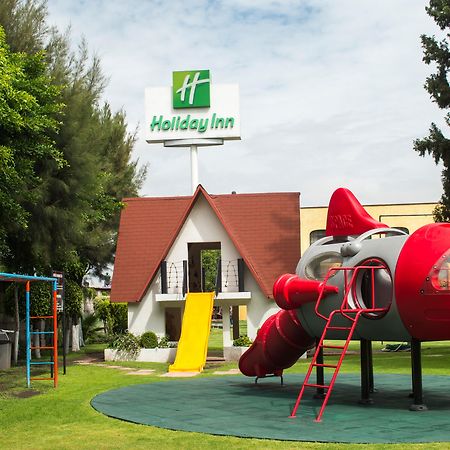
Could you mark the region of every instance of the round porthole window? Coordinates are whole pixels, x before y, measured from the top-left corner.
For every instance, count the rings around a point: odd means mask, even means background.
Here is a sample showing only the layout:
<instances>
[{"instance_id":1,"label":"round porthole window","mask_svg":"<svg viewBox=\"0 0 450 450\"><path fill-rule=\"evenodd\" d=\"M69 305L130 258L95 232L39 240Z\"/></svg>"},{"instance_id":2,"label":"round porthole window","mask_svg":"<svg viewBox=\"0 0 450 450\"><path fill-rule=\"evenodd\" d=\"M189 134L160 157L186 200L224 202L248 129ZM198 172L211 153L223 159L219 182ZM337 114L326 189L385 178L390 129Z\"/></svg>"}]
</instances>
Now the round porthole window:
<instances>
[{"instance_id":1,"label":"round porthole window","mask_svg":"<svg viewBox=\"0 0 450 450\"><path fill-rule=\"evenodd\" d=\"M385 315L389 308L392 302L393 292L393 283L391 274L385 262L379 259L373 258L362 262L357 266L365 266L368 268L359 269L351 287L351 294L348 303L350 308L355 309L362 309L369 310L364 316L371 318L379 318Z\"/></svg>"}]
</instances>

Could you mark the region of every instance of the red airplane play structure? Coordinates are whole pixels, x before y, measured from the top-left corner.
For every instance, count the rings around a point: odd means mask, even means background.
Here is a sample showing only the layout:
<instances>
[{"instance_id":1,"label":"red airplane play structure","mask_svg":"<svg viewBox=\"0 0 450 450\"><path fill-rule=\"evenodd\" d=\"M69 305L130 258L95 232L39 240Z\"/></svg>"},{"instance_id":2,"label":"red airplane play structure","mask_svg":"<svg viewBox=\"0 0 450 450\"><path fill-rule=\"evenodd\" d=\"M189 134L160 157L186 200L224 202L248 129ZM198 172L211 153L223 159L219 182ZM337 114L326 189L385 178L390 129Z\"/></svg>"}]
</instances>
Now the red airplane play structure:
<instances>
[{"instance_id":1,"label":"red airplane play structure","mask_svg":"<svg viewBox=\"0 0 450 450\"><path fill-rule=\"evenodd\" d=\"M312 244L300 260L295 274L283 274L273 285L274 298L281 310L263 324L253 344L239 361L239 368L244 375L260 378L273 375L282 376L283 370L294 364L305 351L316 345L316 351L292 413L294 417L306 388L313 387L323 396L323 403L316 420L320 421L349 344L351 340L361 340L362 400L371 403L370 391L373 386L371 355L371 341L411 341L412 350L413 404L411 409L423 411L420 348L420 341L445 340L450 339L450 224L435 223L424 226L410 235L374 220L365 210L349 190L340 188L331 197L327 218L326 237ZM343 351L337 364L323 364L323 350L329 347ZM343 345L327 345L326 340L344 340ZM324 382L324 368L331 371L329 383ZM317 376L316 382L309 382L314 368Z\"/></svg>"}]
</instances>

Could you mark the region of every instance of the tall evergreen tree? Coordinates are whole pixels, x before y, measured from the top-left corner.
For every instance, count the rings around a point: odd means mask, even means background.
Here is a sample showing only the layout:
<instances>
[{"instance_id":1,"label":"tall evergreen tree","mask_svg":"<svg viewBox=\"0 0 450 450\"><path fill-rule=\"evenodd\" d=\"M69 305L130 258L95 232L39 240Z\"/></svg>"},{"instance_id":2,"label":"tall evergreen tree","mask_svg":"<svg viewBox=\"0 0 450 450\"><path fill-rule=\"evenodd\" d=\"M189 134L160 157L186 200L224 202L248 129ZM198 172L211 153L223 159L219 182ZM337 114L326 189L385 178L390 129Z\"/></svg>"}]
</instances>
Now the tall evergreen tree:
<instances>
[{"instance_id":1,"label":"tall evergreen tree","mask_svg":"<svg viewBox=\"0 0 450 450\"><path fill-rule=\"evenodd\" d=\"M14 250L6 261L9 267L23 267L26 261L28 271L48 272L50 266L64 267L72 273L68 275L79 284L85 270L94 269L99 273L106 264L112 261L115 237L122 197L136 195L145 175L145 169L138 170L136 161L132 161L131 154L135 140L134 134L128 133L124 112L112 113L108 104L100 106L101 98L106 82L97 57L89 58L86 42L82 42L77 52L71 51L69 32L63 34L47 25L46 0L6 0L0 4L0 24L6 24L8 44L13 48L32 53L45 49L49 75L57 85L63 85L59 99L65 106L59 117L61 124L59 133L51 136L68 164L58 167L49 160L43 160L39 167L39 174L42 181L39 196L29 206L28 232L24 234L17 233L9 235L9 244Z\"/></svg>"},{"instance_id":2,"label":"tall evergreen tree","mask_svg":"<svg viewBox=\"0 0 450 450\"><path fill-rule=\"evenodd\" d=\"M16 249L9 245L9 238L13 235L25 235L29 233L31 213L30 206L39 201L44 181L40 176L40 167L44 164L52 165L56 170L61 170L65 163L61 153L57 149L51 137L58 129L57 114L61 112L62 106L58 100L59 90L46 75L46 68L42 52L32 55L11 52L6 44L4 31L0 25L0 211L0 252L3 256L3 260L11 259Z\"/></svg>"},{"instance_id":3,"label":"tall evergreen tree","mask_svg":"<svg viewBox=\"0 0 450 450\"><path fill-rule=\"evenodd\" d=\"M450 88L448 80L448 75L450 67L449 33L450 27L450 0L431 0L426 10L446 36L439 40L434 36L421 35L421 39L424 52L423 61L428 65L432 64L436 67L436 71L426 79L425 88L434 102L446 112L445 119L446 125L450 127ZM432 123L427 137L414 141L414 149L422 156L427 154L432 156L437 164L441 161L444 167L442 172L443 194L434 212L435 220L441 222L450 222L450 141L436 124Z\"/></svg>"}]
</instances>

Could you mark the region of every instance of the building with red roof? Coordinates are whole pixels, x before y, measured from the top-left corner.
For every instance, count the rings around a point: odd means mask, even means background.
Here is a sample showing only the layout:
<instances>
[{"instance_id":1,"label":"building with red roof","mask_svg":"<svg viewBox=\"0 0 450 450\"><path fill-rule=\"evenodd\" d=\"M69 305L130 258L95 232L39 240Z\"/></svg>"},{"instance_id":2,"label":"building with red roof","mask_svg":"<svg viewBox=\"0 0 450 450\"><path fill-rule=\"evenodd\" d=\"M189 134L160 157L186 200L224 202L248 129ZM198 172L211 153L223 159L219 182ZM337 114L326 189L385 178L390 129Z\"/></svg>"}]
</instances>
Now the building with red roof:
<instances>
[{"instance_id":1,"label":"building with red roof","mask_svg":"<svg viewBox=\"0 0 450 450\"><path fill-rule=\"evenodd\" d=\"M204 283L202 275L201 256L202 251L212 249L221 251L217 273L215 305L222 307L224 331L224 347L231 345L229 330L229 312L231 306L247 306L248 336L254 339L257 331L267 317L279 309L272 299L272 286L278 276L285 273L294 272L300 257L300 216L299 193L270 193L211 195L200 184L193 196L139 198L124 199L125 206L121 216L111 294L111 301L128 303L129 331L137 335L150 330L161 336L168 335L172 341L178 339L186 292L202 292Z\"/></svg>"}]
</instances>

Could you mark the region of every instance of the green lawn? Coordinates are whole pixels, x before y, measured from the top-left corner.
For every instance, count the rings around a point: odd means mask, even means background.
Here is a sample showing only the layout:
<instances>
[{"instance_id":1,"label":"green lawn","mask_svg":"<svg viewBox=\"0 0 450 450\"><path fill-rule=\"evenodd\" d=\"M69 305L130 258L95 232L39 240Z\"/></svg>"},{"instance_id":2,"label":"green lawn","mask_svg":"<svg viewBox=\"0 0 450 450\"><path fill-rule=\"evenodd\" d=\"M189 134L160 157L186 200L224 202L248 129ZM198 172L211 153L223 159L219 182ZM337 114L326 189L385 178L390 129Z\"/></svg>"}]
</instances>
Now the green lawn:
<instances>
[{"instance_id":1,"label":"green lawn","mask_svg":"<svg viewBox=\"0 0 450 450\"><path fill-rule=\"evenodd\" d=\"M69 365L67 376L61 376L58 389L53 389L50 382L33 382L33 390L40 394L27 398L20 398L27 393L24 366L6 371L0 371L0 418L1 422L0 449L7 449L117 449L223 449L227 448L240 449L362 449L363 445L335 444L273 441L214 436L204 434L172 431L129 423L109 418L98 413L90 407L90 401L96 394L114 388L144 382L174 382L157 376L167 370L167 364L127 362L113 365L155 369L154 375L145 377L128 375L122 370L106 367L113 363L100 366ZM423 344L423 366L425 374L438 374L447 375L450 364L450 342ZM374 351L375 372L409 373L410 362L409 353L381 353ZM346 358L342 371L359 372L359 356L349 354ZM450 443L427 444L407 444L408 449L450 449ZM208 364L201 377L214 376L213 371L237 367L235 363L224 363L219 366ZM310 361L302 360L285 372L305 372ZM364 449L404 449L405 445L364 445ZM70 355L68 359L72 361L94 350L98 351L102 347L92 346L84 349L82 354ZM334 360L336 356L326 356L327 361ZM381 344L374 344L374 350L381 348ZM352 344L353 351L357 348L358 344Z\"/></svg>"},{"instance_id":2,"label":"green lawn","mask_svg":"<svg viewBox=\"0 0 450 450\"><path fill-rule=\"evenodd\" d=\"M208 345L208 356L223 356L223 335L222 328L218 328L212 327L211 330ZM247 335L247 322L244 320L239 320L239 335Z\"/></svg>"}]
</instances>

